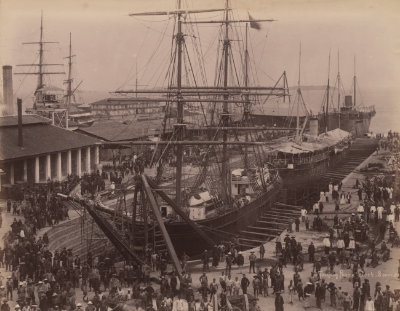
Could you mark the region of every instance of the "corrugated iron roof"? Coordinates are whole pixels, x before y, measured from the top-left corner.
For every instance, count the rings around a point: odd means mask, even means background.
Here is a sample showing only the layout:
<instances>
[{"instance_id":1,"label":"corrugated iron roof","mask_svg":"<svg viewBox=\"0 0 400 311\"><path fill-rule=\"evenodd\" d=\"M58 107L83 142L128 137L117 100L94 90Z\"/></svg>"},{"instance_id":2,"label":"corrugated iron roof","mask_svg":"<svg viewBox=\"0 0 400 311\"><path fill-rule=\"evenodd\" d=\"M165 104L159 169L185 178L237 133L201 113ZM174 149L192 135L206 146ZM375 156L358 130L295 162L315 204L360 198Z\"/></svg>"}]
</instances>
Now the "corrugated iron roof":
<instances>
[{"instance_id":1,"label":"corrugated iron roof","mask_svg":"<svg viewBox=\"0 0 400 311\"><path fill-rule=\"evenodd\" d=\"M155 135L161 133L162 124L162 120L149 120L143 121L129 122L125 123L114 121L102 122L96 123L89 127L81 128L77 131L79 132L88 134L99 138L108 141L117 141L134 140L142 137Z\"/></svg>"},{"instance_id":2,"label":"corrugated iron roof","mask_svg":"<svg viewBox=\"0 0 400 311\"><path fill-rule=\"evenodd\" d=\"M23 125L23 148L18 146L18 127L16 126L0 127L0 161L21 158L25 158L48 153L51 153L90 146L96 144L99 140L85 135L47 124L32 124Z\"/></svg>"},{"instance_id":3,"label":"corrugated iron roof","mask_svg":"<svg viewBox=\"0 0 400 311\"><path fill-rule=\"evenodd\" d=\"M34 124L47 124L51 123L51 120L38 115L23 115L22 117L22 121L23 125ZM17 115L12 115L14 116L6 116L0 117L0 127L17 126L18 124L18 119Z\"/></svg>"}]
</instances>

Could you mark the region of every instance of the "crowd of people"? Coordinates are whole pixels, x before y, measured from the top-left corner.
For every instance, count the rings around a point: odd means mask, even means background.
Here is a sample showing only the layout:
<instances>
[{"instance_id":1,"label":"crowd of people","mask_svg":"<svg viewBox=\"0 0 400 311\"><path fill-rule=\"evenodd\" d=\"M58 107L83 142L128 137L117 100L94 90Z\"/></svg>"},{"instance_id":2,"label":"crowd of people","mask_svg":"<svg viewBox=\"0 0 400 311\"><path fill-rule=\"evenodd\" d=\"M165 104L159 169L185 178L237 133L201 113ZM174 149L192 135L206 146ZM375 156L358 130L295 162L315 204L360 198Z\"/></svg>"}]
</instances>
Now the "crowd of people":
<instances>
[{"instance_id":1,"label":"crowd of people","mask_svg":"<svg viewBox=\"0 0 400 311\"><path fill-rule=\"evenodd\" d=\"M258 251L242 252L237 240L215 246L201 255L202 275L194 281L185 254L181 256L182 276L168 270L169 256L167 252L155 252L150 249L146 252L146 263L142 265L132 262L117 263L121 258L113 251L106 251L96 258L90 251L84 258L73 254L73 250L64 248L50 252L48 235L36 236L37 231L47 226L52 226L68 218L68 211L58 193L69 193L77 183L77 178L70 176L65 183L50 182L46 185L25 190L22 197L14 201L7 201L6 212L16 217L4 239L4 249L0 249L0 264L10 275L4 283L0 275L0 311L8 311L8 299L17 302L16 310L32 311L80 310L95 311L121 307L127 300L133 300L132 310L190 311L221 310L258 310L257 299L264 297L272 297L276 311L283 311L285 303L301 303L304 308L316 307L321 309L326 305L346 311L400 311L400 292L391 288L380 279L373 284L366 275L366 267L375 267L391 259L390 242L394 248L399 237L394 225L399 222L400 206L396 196L394 180L374 177L355 183L353 192L343 192L341 184L330 183L325 192L321 192L319 200L313 206L302 208L300 218L294 220L295 232L303 229L326 233L320 250L311 242L307 246L296 240L291 223L283 240L278 236L275 241L275 261L265 260L265 247L261 244ZM105 175L95 173L82 176L81 188L82 194L93 194L104 189ZM121 167L122 171L141 171L140 160L133 158ZM341 209L350 203L353 195L357 195L360 203L354 213L344 214ZM340 282L331 282L332 276L338 273L338 269L348 271L346 280ZM324 204L333 201L335 208L332 220L324 214ZM305 271L305 264L312 264L312 269L308 275ZM249 271L244 271L245 256L249 263ZM160 274L156 280L151 278L152 272ZM119 172L114 175L122 178L124 173ZM389 140L387 148L393 148ZM216 270L221 264L225 268ZM241 273L234 273L237 268Z\"/></svg>"}]
</instances>

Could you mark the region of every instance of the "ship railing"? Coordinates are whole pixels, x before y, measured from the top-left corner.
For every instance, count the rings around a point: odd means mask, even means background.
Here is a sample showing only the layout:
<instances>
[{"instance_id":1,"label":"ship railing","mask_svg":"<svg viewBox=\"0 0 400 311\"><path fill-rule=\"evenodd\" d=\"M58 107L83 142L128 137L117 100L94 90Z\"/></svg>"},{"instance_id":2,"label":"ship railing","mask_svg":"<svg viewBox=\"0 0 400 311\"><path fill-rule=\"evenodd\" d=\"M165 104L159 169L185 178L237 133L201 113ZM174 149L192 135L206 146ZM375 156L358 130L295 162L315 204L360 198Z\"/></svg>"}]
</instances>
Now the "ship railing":
<instances>
[{"instance_id":1,"label":"ship railing","mask_svg":"<svg viewBox=\"0 0 400 311\"><path fill-rule=\"evenodd\" d=\"M375 106L373 105L369 106L362 106L358 107L358 110L361 112L367 112L365 113L375 112Z\"/></svg>"},{"instance_id":2,"label":"ship railing","mask_svg":"<svg viewBox=\"0 0 400 311\"><path fill-rule=\"evenodd\" d=\"M307 164L311 162L317 162L326 159L329 155L325 152L320 154L314 155L309 154L306 156L294 159L295 158L289 159L272 159L271 161L274 166L282 168L283 167L287 167L288 164L292 164L296 165L303 164Z\"/></svg>"}]
</instances>

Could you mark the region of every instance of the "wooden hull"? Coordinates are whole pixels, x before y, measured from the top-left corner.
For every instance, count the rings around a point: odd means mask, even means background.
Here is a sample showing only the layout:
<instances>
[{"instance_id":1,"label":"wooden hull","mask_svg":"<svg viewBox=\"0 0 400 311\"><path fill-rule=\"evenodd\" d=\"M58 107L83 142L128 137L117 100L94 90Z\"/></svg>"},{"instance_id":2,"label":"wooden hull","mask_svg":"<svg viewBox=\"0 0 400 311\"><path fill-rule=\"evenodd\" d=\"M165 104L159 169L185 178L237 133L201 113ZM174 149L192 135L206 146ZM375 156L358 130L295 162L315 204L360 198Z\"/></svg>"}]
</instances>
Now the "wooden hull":
<instances>
[{"instance_id":1,"label":"wooden hull","mask_svg":"<svg viewBox=\"0 0 400 311\"><path fill-rule=\"evenodd\" d=\"M279 169L279 173L283 181L283 187L293 190L300 190L304 188L308 187L314 182L320 178L329 168L335 165L344 158L345 158L349 149L345 149L337 154L332 154L327 158L321 161L315 163L313 162L301 165L292 169L285 168Z\"/></svg>"},{"instance_id":2,"label":"wooden hull","mask_svg":"<svg viewBox=\"0 0 400 311\"><path fill-rule=\"evenodd\" d=\"M235 209L220 215L202 220L195 221L217 244L223 241L232 241L236 234L247 226L254 223L262 213L270 209L277 200L281 189L281 180L278 176L276 181L269 186L268 190L263 193L253 201L239 209ZM178 221L165 221L164 223L170 237L177 253L180 257L184 252L191 257L195 257L199 255L206 249L210 248L186 222ZM136 239L136 248L143 247L143 233L144 222L137 222L135 231L139 233ZM108 215L109 221L113 220L114 211L110 209L106 208L97 207L98 210ZM131 232L131 218L124 217L124 227ZM152 228L151 223L148 228ZM159 242L161 237L157 237ZM119 224L117 227L121 227Z\"/></svg>"},{"instance_id":3,"label":"wooden hull","mask_svg":"<svg viewBox=\"0 0 400 311\"><path fill-rule=\"evenodd\" d=\"M196 221L196 224L200 225L209 234L216 244L223 241L232 241L236 234L247 226L254 223L258 219L261 214L271 208L273 204L278 200L278 196L281 188L281 180L271 185L270 189L261 195L255 200L239 209L236 209L222 215L207 219ZM187 223L181 222L164 223L171 238L178 255L185 253L192 257L200 254L209 247L191 228Z\"/></svg>"}]
</instances>

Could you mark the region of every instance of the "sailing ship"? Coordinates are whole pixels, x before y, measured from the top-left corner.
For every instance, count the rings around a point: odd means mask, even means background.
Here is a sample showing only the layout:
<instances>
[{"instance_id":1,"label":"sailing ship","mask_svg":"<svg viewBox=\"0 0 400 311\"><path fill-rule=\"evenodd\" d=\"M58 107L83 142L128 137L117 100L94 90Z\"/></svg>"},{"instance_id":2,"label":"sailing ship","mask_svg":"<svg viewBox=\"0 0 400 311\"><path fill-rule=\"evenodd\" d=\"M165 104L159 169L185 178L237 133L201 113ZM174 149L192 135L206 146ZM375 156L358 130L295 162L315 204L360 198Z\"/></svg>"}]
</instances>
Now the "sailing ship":
<instances>
[{"instance_id":1,"label":"sailing ship","mask_svg":"<svg viewBox=\"0 0 400 311\"><path fill-rule=\"evenodd\" d=\"M73 77L72 79L72 58L76 55L72 55L72 37L70 32L69 41L69 55L64 58L68 59L68 74L67 78L64 82L67 86L66 93L63 89L46 83L44 77L51 75L64 75L65 72L56 70L52 71L45 70L46 67L57 67L64 66L64 64L44 63L44 47L48 44L56 44L59 42L51 41L44 41L43 36L43 14L41 14L40 39L36 42L25 42L22 44L35 44L39 45L39 62L36 64L19 64L18 67L33 67L39 69L34 72L20 72L14 73L20 75L37 75L38 81L34 94L33 104L31 108L26 108L26 113L31 114L36 114L51 119L53 124L61 127L70 128L84 127L92 125L94 121L90 112L86 112L80 111L79 106L75 100L75 93L82 81L72 90Z\"/></svg>"},{"instance_id":2,"label":"sailing ship","mask_svg":"<svg viewBox=\"0 0 400 311\"><path fill-rule=\"evenodd\" d=\"M338 58L338 72L335 85L328 88L332 93L327 92L326 86L324 92L325 100L331 101L331 105L323 105L320 112L315 116L318 120L318 128L319 134L339 128L344 131L351 133L355 137L361 137L366 135L369 131L370 124L372 119L376 113L374 106L366 106L359 104L358 99L360 97L356 72L354 68L353 84L350 92L345 92L341 80L339 66L339 55ZM259 108L252 112L251 117L256 124L261 124L265 126L288 127L296 128L296 124L293 122L294 116L284 110L271 112L272 111L265 112ZM315 98L321 95L321 87L307 87L310 98ZM306 118L306 113L299 118L302 124ZM337 95L337 104L333 104L335 95ZM326 96L333 97L330 99L326 98ZM305 127L309 129L309 123Z\"/></svg>"},{"instance_id":3,"label":"sailing ship","mask_svg":"<svg viewBox=\"0 0 400 311\"><path fill-rule=\"evenodd\" d=\"M225 8L220 10L183 10L179 7L176 11L163 12L135 13L130 16L173 15L178 23L174 37L175 64L168 87L163 90L138 90L118 91L118 93L147 94L158 94L159 98L151 97L152 101L167 102L163 126L165 130L167 122L174 122L172 134L162 133L160 141L108 142L109 146L131 147L142 145L155 145L153 158L156 169L139 170L135 178L132 202L124 203L133 209L120 214L118 228L124 227L134 234L140 229L144 231L144 238L139 245L148 245L148 228L155 227L154 220L148 218L145 205L139 197L143 197L142 191L148 183L158 196L157 207L163 218L163 223L170 238L177 254L197 255L216 244L237 238L240 245L239 231L256 221L260 214L269 209L277 201L281 185L281 180L277 171L269 164L262 160L264 142L257 141L254 132L266 130L250 124L249 114L251 105L261 96L287 96L287 89L274 87L250 86L248 67L247 33L250 23L273 21L269 19L256 20L252 19L236 20L232 18L228 0ZM184 85L182 79L184 52L188 50L185 45L185 36L194 37L183 33L183 26L199 23L210 23L222 25L223 39L221 63L216 66L222 70L218 75L217 84L212 86ZM244 66L243 81L239 83L233 79L229 79L229 73L235 69L229 67L234 57L231 46L232 42L240 42L230 38L230 29L234 23L246 23L246 35L244 51ZM208 21L189 18L192 14L218 11L225 15L221 20ZM119 205L98 201L95 206L96 210L109 215L114 214ZM192 110L204 111L204 121L192 124L185 120L185 114ZM243 110L241 124L232 118L229 107L234 105L239 107ZM176 110L176 118L171 118L170 109ZM199 230L205 233L199 236Z\"/></svg>"},{"instance_id":4,"label":"sailing ship","mask_svg":"<svg viewBox=\"0 0 400 311\"><path fill-rule=\"evenodd\" d=\"M302 190L309 188L326 172L328 168L333 166L344 158L353 138L352 134L340 128L330 129L326 127L324 132L320 134L321 128L318 117L312 116L309 112L302 93L300 77L301 67L301 47L300 45L299 62L299 69L298 84L296 94L292 108L296 107L296 134L292 137L285 137L275 140L274 144L267 147L267 161L278 169L283 181L283 188L290 190L291 194L287 194L287 198L292 198L295 193L293 204L299 204L298 200L301 196ZM330 54L329 61L328 77L326 91L323 101L323 110L326 111L330 104ZM305 118L300 118L299 114L302 108ZM337 83L340 84L340 74L338 69ZM304 132L308 123L309 129L308 133Z\"/></svg>"},{"instance_id":5,"label":"sailing ship","mask_svg":"<svg viewBox=\"0 0 400 311\"><path fill-rule=\"evenodd\" d=\"M369 131L371 119L376 115L375 106L370 106L366 107L362 105L358 105L358 96L357 92L358 88L358 82L356 74L356 60L354 57L354 72L352 90L352 94L343 96L342 94L343 87L341 83L339 60L339 53L338 55L338 72L334 88L337 92L337 108L328 105L320 112L318 116L320 127L320 131L329 131L338 128L346 131L352 133L353 136L358 137L365 136ZM344 102L342 102L343 97L344 97ZM329 91L327 95L329 97Z\"/></svg>"}]
</instances>

